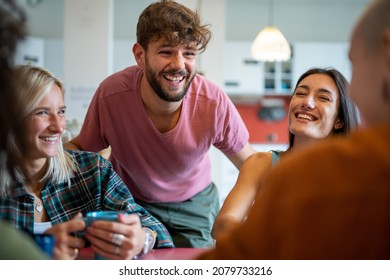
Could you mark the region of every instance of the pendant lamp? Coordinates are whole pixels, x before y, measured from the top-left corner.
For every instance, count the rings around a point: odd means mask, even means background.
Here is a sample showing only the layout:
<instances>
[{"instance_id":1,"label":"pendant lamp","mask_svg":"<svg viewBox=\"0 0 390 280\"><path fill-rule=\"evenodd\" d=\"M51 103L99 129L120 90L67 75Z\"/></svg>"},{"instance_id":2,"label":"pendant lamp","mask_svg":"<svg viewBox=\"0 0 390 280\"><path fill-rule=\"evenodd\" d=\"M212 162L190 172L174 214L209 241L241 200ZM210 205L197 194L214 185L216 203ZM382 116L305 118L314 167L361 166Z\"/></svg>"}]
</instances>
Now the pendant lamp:
<instances>
[{"instance_id":1,"label":"pendant lamp","mask_svg":"<svg viewBox=\"0 0 390 280\"><path fill-rule=\"evenodd\" d=\"M271 24L261 30L257 36L252 44L251 51L252 56L255 60L264 61L285 61L291 59L291 50L290 45L284 36L279 29L272 25L273 7L273 0L270 0L269 5L269 15L271 19Z\"/></svg>"}]
</instances>

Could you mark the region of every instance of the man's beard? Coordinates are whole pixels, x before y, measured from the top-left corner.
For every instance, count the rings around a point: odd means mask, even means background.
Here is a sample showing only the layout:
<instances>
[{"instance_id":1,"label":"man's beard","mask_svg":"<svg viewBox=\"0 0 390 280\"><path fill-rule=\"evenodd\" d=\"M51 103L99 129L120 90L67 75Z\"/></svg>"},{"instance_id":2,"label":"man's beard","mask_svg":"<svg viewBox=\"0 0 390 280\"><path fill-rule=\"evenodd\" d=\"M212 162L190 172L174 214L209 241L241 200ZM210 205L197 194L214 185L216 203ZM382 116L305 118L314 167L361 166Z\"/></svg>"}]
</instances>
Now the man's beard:
<instances>
[{"instance_id":1,"label":"man's beard","mask_svg":"<svg viewBox=\"0 0 390 280\"><path fill-rule=\"evenodd\" d=\"M195 76L195 74L191 76L185 85L183 90L177 94L175 95L170 95L162 89L162 88L158 81L157 74L151 70L151 66L150 68L148 64L146 64L146 77L150 85L157 95L160 98L165 101L170 102L176 102L181 101L187 92L190 85ZM174 74L179 74L184 75L184 80L188 76L188 72L186 71L177 71L173 70L173 71L166 72L163 74L176 75Z\"/></svg>"}]
</instances>

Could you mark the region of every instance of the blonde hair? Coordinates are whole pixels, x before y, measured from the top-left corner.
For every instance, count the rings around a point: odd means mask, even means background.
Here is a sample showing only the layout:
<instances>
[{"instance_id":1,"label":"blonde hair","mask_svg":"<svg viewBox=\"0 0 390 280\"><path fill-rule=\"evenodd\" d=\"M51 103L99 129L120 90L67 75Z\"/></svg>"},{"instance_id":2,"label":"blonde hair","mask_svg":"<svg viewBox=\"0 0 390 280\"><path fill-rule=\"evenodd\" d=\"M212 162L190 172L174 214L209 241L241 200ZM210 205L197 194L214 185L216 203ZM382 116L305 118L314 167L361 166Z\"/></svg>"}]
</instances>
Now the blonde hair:
<instances>
[{"instance_id":1,"label":"blonde hair","mask_svg":"<svg viewBox=\"0 0 390 280\"><path fill-rule=\"evenodd\" d=\"M64 94L64 87L61 81L51 73L45 69L34 66L23 65L14 67L15 75L19 77L20 79L18 87L18 100L21 110L22 117L24 121L23 129L26 131L27 125L27 118L36 108L41 101L52 88L56 84ZM56 156L48 159L47 168L44 175L40 181L43 182L45 181L57 184L66 180L70 186L70 178L73 173L74 172L78 171L78 167L71 154L63 149L63 144L61 138L58 144L58 152ZM9 176L4 176L0 181L1 186L5 186L1 190L2 195L8 194L9 188L12 184L12 178ZM16 179L21 182L25 182L27 178L23 174L23 166L16 166L15 169ZM21 150L18 146L15 137L10 137L10 147L23 158Z\"/></svg>"}]
</instances>

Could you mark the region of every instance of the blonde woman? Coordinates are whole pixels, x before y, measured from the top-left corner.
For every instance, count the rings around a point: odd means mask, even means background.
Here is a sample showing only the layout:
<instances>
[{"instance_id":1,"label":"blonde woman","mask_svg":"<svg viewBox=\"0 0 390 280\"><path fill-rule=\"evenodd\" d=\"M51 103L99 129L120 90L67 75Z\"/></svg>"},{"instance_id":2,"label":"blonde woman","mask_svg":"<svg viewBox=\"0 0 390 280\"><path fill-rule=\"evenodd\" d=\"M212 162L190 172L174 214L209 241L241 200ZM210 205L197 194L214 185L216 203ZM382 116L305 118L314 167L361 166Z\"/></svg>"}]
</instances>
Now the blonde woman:
<instances>
[{"instance_id":1,"label":"blonde woman","mask_svg":"<svg viewBox=\"0 0 390 280\"><path fill-rule=\"evenodd\" d=\"M49 72L44 69L32 66L18 66L15 71L22 79L19 96L24 109L19 113L24 116L25 134L29 147L28 152L21 154L23 164L15 168L18 183L13 188L10 178L3 185L0 203L0 217L31 233L47 233L56 235L55 259L71 259L76 257L79 249L84 246L85 240L75 236L74 232L85 230L85 222L78 218L90 211L101 210L112 210L124 212L118 216L118 222L96 222L86 229L86 237L90 242L94 251L105 258L114 259L131 259L142 253L146 253L152 249L154 244L156 248L173 246L171 238L165 227L134 201L131 194L118 175L114 172L111 163L96 153L77 151L67 151L63 149L61 137L66 125L65 116L64 91L62 83ZM12 149L19 150L15 142Z\"/></svg>"}]
</instances>

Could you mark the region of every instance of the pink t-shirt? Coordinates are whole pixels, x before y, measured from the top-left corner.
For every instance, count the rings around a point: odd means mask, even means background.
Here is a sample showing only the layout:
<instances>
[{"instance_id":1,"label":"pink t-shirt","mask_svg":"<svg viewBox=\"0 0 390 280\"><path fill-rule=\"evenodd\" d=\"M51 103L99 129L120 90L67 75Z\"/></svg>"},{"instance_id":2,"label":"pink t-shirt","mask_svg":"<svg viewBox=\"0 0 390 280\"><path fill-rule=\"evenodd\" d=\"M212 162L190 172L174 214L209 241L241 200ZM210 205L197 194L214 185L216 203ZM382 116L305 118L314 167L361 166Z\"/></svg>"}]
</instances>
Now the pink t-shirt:
<instances>
[{"instance_id":1,"label":"pink t-shirt","mask_svg":"<svg viewBox=\"0 0 390 280\"><path fill-rule=\"evenodd\" d=\"M165 133L159 132L152 123L144 107L139 90L142 73L142 69L137 66L132 66L114 74L104 80L96 91L89 108L79 136L82 149L90 151L99 151L111 145L111 155L110 159L115 169L132 193L134 197L147 202L178 202L186 200L203 190L211 183L211 166L208 152L212 144L227 155L232 155L240 151L248 141L249 134L238 112L226 94L218 87L200 75L196 76L190 86L183 100L182 112L175 128Z\"/></svg>"}]
</instances>

